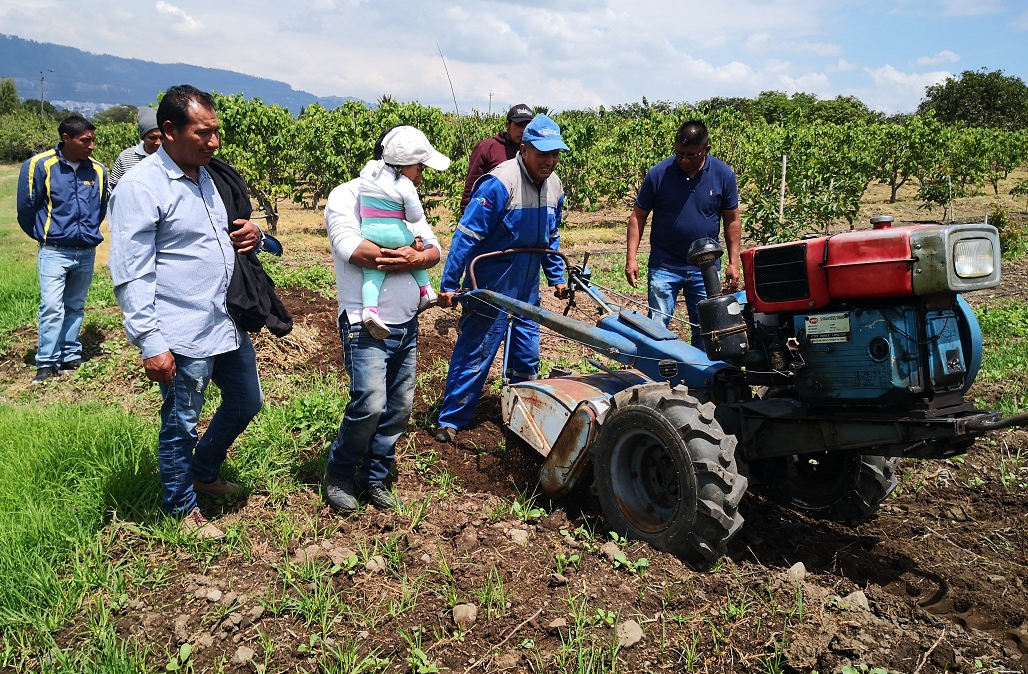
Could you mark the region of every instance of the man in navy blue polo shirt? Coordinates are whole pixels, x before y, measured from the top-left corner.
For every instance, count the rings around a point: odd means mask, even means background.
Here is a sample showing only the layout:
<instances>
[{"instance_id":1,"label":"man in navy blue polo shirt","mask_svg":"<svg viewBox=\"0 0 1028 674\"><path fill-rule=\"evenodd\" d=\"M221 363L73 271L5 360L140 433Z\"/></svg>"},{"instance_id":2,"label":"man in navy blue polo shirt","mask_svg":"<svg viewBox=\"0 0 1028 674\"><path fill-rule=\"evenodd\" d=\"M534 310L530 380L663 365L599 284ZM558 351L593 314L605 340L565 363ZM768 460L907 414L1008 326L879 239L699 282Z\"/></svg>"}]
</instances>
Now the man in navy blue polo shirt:
<instances>
[{"instance_id":1,"label":"man in navy blue polo shirt","mask_svg":"<svg viewBox=\"0 0 1028 674\"><path fill-rule=\"evenodd\" d=\"M708 237L716 240L723 225L728 262L724 272L724 285L727 290L737 290L740 277L741 224L736 176L729 166L710 154L709 135L703 122L691 120L682 124L675 136L675 154L651 168L644 179L628 221L626 271L627 282L635 288L640 274L636 255L651 211L654 218L650 236L651 247L648 278L648 301L651 317L658 317L669 326L679 292L684 296L692 330L692 345L703 349L698 326L697 305L706 295L699 268L689 264L686 258L689 247L697 239Z\"/></svg>"}]
</instances>

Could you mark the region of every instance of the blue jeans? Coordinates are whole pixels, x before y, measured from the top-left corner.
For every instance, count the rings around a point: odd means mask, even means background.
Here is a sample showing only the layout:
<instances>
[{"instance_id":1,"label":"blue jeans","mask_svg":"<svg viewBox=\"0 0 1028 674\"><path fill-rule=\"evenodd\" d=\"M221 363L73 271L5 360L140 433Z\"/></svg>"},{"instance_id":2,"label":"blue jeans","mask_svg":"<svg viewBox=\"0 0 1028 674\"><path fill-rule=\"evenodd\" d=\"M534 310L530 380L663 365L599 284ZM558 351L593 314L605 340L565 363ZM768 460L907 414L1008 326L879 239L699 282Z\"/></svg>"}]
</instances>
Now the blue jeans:
<instances>
[{"instance_id":1,"label":"blue jeans","mask_svg":"<svg viewBox=\"0 0 1028 674\"><path fill-rule=\"evenodd\" d=\"M700 331L697 304L707 297L701 273L697 271L687 272L676 272L658 268L648 270L648 302L650 309L650 317L661 320L667 328L674 313L677 297L680 292L685 300L691 331L691 344L700 349L704 348Z\"/></svg>"},{"instance_id":2,"label":"blue jeans","mask_svg":"<svg viewBox=\"0 0 1028 674\"><path fill-rule=\"evenodd\" d=\"M95 248L84 248L80 249L42 244L39 250L37 265L41 294L38 345L35 361L36 367L58 367L63 363L81 358L82 350L79 334L83 320L86 300L93 275Z\"/></svg>"},{"instance_id":3,"label":"blue jeans","mask_svg":"<svg viewBox=\"0 0 1028 674\"><path fill-rule=\"evenodd\" d=\"M460 332L456 341L445 384L443 400L439 415L439 425L461 430L470 423L479 401L493 361L502 341L507 338L507 325L512 325L504 375L512 383L533 379L537 374L539 362L539 325L531 321L505 315L495 318L468 311L462 316Z\"/></svg>"},{"instance_id":4,"label":"blue jeans","mask_svg":"<svg viewBox=\"0 0 1028 674\"><path fill-rule=\"evenodd\" d=\"M163 399L158 454L159 468L162 485L162 508L169 513L178 516L186 514L197 506L192 481L211 482L217 479L230 446L259 411L264 399L256 367L255 351L249 338L244 332L242 345L233 351L205 358L191 358L175 354L177 373L171 386L160 385ZM202 438L198 440L196 428L204 401L204 391L211 380L221 389L222 400Z\"/></svg>"},{"instance_id":5,"label":"blue jeans","mask_svg":"<svg viewBox=\"0 0 1028 674\"><path fill-rule=\"evenodd\" d=\"M362 488L384 484L395 461L395 444L407 426L411 414L414 396L418 323L416 317L402 325L389 325L390 335L384 339L376 339L366 332L362 324L349 325L344 313L340 320L340 338L342 343L345 368L350 377L349 400L335 440L330 447L326 473L336 480L353 480L359 463L360 470L355 483Z\"/></svg>"}]
</instances>

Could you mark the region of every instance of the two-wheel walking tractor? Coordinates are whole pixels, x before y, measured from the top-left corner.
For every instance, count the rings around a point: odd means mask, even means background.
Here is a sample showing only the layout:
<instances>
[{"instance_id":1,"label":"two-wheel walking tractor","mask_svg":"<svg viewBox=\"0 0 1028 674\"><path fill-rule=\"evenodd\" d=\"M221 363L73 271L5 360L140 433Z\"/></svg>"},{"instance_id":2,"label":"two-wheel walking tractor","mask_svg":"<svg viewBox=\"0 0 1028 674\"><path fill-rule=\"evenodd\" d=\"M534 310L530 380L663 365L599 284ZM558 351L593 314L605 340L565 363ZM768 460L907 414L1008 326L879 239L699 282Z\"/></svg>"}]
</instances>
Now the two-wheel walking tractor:
<instances>
[{"instance_id":1,"label":"two-wheel walking tractor","mask_svg":"<svg viewBox=\"0 0 1028 674\"><path fill-rule=\"evenodd\" d=\"M579 267L568 264L569 289L595 302L599 317L593 325L480 288L465 294L588 346L629 369L613 369L593 360L597 373L576 374L558 369L545 378L503 385L502 414L506 429L544 457L539 486L550 497L566 496L592 470L594 490L612 530L704 566L718 558L744 522L737 509L749 483L781 504L816 517L853 524L868 520L898 484L894 473L900 457L945 458L963 454L985 431L1027 423L1024 413L1004 420L998 412L977 409L965 398L982 361L982 338L975 315L961 294L1000 284L1000 247L996 228L981 224L918 226L856 231L749 249L742 253L745 291L721 295L717 261L724 251L708 238L693 243L689 259L701 268L708 297L698 307L705 352L679 340L675 333L638 311L619 307L591 283L587 257Z\"/></svg>"}]
</instances>

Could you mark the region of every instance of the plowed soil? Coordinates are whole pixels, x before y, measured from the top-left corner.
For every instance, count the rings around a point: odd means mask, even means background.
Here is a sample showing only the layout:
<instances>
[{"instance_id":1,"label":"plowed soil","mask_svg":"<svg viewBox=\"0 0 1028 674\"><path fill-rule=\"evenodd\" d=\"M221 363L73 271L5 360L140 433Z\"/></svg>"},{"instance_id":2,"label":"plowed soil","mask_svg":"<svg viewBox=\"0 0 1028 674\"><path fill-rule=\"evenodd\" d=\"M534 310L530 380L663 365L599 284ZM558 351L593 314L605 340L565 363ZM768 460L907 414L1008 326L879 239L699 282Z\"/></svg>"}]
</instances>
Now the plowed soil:
<instances>
[{"instance_id":1,"label":"plowed soil","mask_svg":"<svg viewBox=\"0 0 1028 674\"><path fill-rule=\"evenodd\" d=\"M955 461L902 461L899 487L873 520L856 528L810 519L748 492L740 508L746 523L719 564L701 571L642 543L611 541L595 500L586 488L561 501L536 500L537 509L511 513L510 500L533 492L539 459L505 445L495 387L486 394L473 423L452 445L436 443L430 435L455 334L454 314L434 308L422 315L418 354L420 378L413 424L398 446L396 491L410 505L428 500L423 515L369 510L343 519L323 505L316 473L301 476L308 488L283 500L252 483L247 501L207 511L224 527L238 526L246 543L197 555L160 547L148 562L165 574L167 582L119 599L113 589L105 601L121 601L117 632L151 650L150 666L162 671L179 643L192 643L195 670L237 672L449 671L460 672L840 672L844 666L912 673L1024 671L1028 666L1028 476L1028 432L997 431ZM341 371L334 302L309 291L283 289L281 293L311 346L289 351L266 335L257 340L263 374L292 370ZM1003 288L970 300L999 301L1028 293L1026 264L1006 268ZM138 547L145 533L112 524L112 557ZM65 648L82 642L89 610L83 607L82 620L60 635ZM285 508L308 526L286 533L270 525ZM475 622L455 625L454 604L476 607ZM556 337L544 339L544 356L566 355L568 346ZM1002 392L994 387L970 392L987 403ZM649 566L628 568L644 557Z\"/></svg>"}]
</instances>

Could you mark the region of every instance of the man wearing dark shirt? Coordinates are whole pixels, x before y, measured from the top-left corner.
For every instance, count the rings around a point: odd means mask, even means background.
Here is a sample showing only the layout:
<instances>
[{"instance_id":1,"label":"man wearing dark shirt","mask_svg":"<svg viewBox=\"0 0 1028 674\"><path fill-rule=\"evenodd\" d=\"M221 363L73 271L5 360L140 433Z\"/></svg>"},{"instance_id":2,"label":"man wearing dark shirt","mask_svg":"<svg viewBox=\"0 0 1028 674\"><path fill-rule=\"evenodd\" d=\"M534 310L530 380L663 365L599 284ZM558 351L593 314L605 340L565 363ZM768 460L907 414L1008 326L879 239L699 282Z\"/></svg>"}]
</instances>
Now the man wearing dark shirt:
<instances>
[{"instance_id":1,"label":"man wearing dark shirt","mask_svg":"<svg viewBox=\"0 0 1028 674\"><path fill-rule=\"evenodd\" d=\"M500 164L514 158L520 147L525 128L534 116L531 108L525 104L518 104L509 109L506 119L506 130L479 142L472 151L465 187L460 205L462 214L470 200L474 185L480 177L488 173Z\"/></svg>"},{"instance_id":2,"label":"man wearing dark shirt","mask_svg":"<svg viewBox=\"0 0 1028 674\"><path fill-rule=\"evenodd\" d=\"M734 172L724 162L710 155L709 134L703 122L692 120L684 123L675 135L674 155L662 161L650 169L641 187L628 222L627 240L626 277L631 286L636 287L639 271L637 254L648 217L653 212L648 280L648 300L651 316L669 325L678 293L684 296L691 326L693 347L703 348L698 326L697 304L706 297L700 270L686 260L689 247L695 240L708 237L716 240L723 225L724 237L728 258L724 273L724 285L727 290L736 290L739 282L741 231L737 182Z\"/></svg>"}]
</instances>

